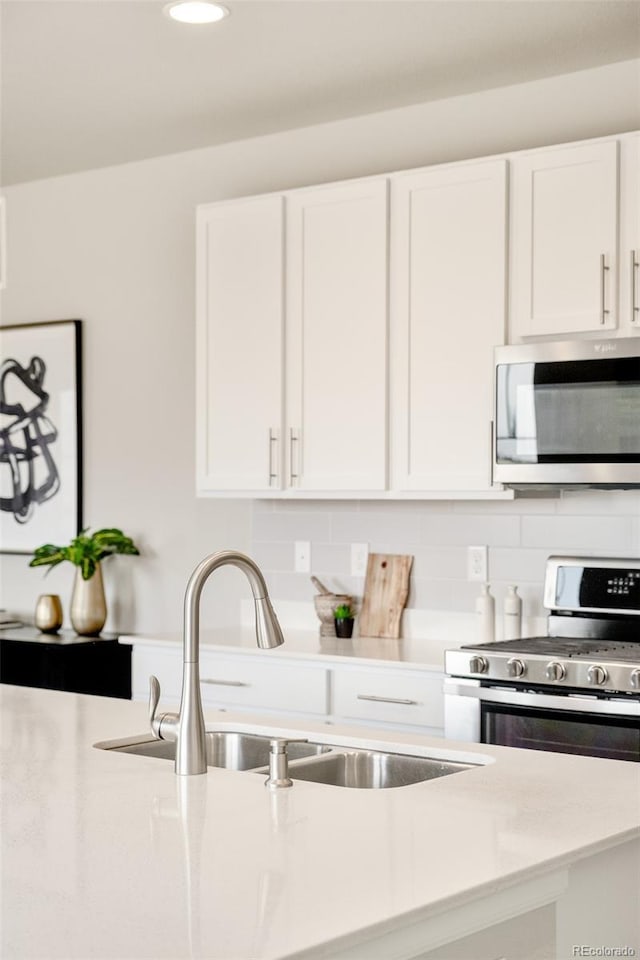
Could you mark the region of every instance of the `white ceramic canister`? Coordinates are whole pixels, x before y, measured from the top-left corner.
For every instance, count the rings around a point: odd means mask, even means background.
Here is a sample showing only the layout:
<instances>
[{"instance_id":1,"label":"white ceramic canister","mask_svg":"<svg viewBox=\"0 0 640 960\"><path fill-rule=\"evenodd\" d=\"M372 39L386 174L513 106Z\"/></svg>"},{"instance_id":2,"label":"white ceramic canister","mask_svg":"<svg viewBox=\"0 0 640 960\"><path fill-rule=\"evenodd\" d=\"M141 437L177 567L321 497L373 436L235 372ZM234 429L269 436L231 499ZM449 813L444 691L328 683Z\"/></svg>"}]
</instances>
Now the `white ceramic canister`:
<instances>
[{"instance_id":1,"label":"white ceramic canister","mask_svg":"<svg viewBox=\"0 0 640 960\"><path fill-rule=\"evenodd\" d=\"M503 636L505 640L518 639L522 636L522 600L518 594L516 586L510 585L504 599L503 612Z\"/></svg>"},{"instance_id":2,"label":"white ceramic canister","mask_svg":"<svg viewBox=\"0 0 640 960\"><path fill-rule=\"evenodd\" d=\"M476 601L475 607L477 616L477 628L478 642L485 643L489 643L494 641L495 626L495 601L489 590L489 583L484 583L481 588L481 592Z\"/></svg>"}]
</instances>

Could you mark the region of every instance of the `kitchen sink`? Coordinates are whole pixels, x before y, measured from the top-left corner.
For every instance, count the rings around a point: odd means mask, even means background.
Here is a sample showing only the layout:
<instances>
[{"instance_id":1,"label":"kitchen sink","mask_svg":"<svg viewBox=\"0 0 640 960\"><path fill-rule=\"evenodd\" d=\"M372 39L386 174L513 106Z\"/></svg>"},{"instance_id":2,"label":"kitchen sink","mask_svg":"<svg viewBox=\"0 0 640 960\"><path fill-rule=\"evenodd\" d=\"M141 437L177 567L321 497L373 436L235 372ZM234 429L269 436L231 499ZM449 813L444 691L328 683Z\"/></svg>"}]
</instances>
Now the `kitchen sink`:
<instances>
[{"instance_id":1,"label":"kitchen sink","mask_svg":"<svg viewBox=\"0 0 640 960\"><path fill-rule=\"evenodd\" d=\"M473 768L479 764L447 759L430 758L316 742L300 742L292 741L287 744L288 774L291 779L346 788L367 789L384 789L405 786L431 780ZM270 736L232 731L208 731L206 735L207 766L246 771L269 776ZM175 761L176 741L156 739L144 734L138 737L98 742L93 746L104 750Z\"/></svg>"},{"instance_id":2,"label":"kitchen sink","mask_svg":"<svg viewBox=\"0 0 640 960\"><path fill-rule=\"evenodd\" d=\"M270 738L241 732L224 732L209 732L205 733L206 741L207 766L243 771L269 766ZM139 739L131 738L125 741L105 741L95 744L96 748L175 761L176 749L176 741L156 739L143 735ZM287 753L290 760L317 755L330 749L321 744L292 742L287 746Z\"/></svg>"},{"instance_id":3,"label":"kitchen sink","mask_svg":"<svg viewBox=\"0 0 640 960\"><path fill-rule=\"evenodd\" d=\"M293 779L303 780L347 788L376 789L400 787L438 778L473 768L475 764L364 750L349 750L341 752L331 752L313 759L290 763L289 776Z\"/></svg>"}]
</instances>

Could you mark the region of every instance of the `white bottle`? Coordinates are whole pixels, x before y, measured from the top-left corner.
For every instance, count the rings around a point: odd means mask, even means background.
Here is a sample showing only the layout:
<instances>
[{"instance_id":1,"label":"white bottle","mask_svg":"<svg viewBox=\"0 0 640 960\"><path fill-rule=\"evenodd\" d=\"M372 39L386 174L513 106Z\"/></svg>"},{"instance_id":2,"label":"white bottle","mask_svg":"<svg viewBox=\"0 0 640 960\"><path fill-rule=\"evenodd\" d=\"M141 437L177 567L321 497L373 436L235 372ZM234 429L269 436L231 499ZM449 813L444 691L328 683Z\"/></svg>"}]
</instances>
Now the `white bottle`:
<instances>
[{"instance_id":1,"label":"white bottle","mask_svg":"<svg viewBox=\"0 0 640 960\"><path fill-rule=\"evenodd\" d=\"M494 641L495 618L495 602L493 597L489 591L489 583L484 583L481 589L481 593L476 600L475 606L477 617L477 631L479 643L489 643Z\"/></svg>"},{"instance_id":2,"label":"white bottle","mask_svg":"<svg viewBox=\"0 0 640 960\"><path fill-rule=\"evenodd\" d=\"M508 591L504 598L503 617L503 635L505 640L518 639L522 636L522 601L517 592L517 587L512 585L508 587Z\"/></svg>"}]
</instances>

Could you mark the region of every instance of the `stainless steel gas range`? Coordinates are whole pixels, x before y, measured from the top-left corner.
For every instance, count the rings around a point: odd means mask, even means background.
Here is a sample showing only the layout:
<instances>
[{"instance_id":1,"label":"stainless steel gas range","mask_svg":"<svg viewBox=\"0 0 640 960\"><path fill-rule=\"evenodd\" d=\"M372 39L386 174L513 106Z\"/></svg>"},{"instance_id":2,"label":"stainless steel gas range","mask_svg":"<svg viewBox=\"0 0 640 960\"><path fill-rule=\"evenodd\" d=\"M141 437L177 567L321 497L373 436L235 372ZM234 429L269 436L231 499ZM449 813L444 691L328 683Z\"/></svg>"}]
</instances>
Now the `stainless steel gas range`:
<instances>
[{"instance_id":1,"label":"stainless steel gas range","mask_svg":"<svg viewBox=\"0 0 640 960\"><path fill-rule=\"evenodd\" d=\"M445 653L445 734L448 738L617 759L640 761L640 560L550 557L547 563L544 592L544 606L549 610L548 635L467 646Z\"/></svg>"}]
</instances>

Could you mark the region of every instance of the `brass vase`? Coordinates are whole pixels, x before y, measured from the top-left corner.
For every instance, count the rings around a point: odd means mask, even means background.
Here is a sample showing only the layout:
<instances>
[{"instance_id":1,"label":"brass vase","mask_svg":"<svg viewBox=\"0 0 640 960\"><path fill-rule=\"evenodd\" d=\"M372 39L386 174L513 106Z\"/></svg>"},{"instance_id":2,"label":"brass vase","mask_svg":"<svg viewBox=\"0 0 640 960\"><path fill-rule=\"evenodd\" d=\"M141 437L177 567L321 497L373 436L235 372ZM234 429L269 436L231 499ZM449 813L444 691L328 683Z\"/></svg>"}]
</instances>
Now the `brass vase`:
<instances>
[{"instance_id":1,"label":"brass vase","mask_svg":"<svg viewBox=\"0 0 640 960\"><path fill-rule=\"evenodd\" d=\"M83 580L80 567L76 571L71 601L70 616L72 625L77 634L83 636L91 636L98 635L106 620L107 610L100 563L97 564L93 576L88 580Z\"/></svg>"},{"instance_id":2,"label":"brass vase","mask_svg":"<svg viewBox=\"0 0 640 960\"><path fill-rule=\"evenodd\" d=\"M52 634L56 633L62 625L63 619L63 612L60 597L57 595L40 595L36 604L34 622L36 627L43 633Z\"/></svg>"}]
</instances>

